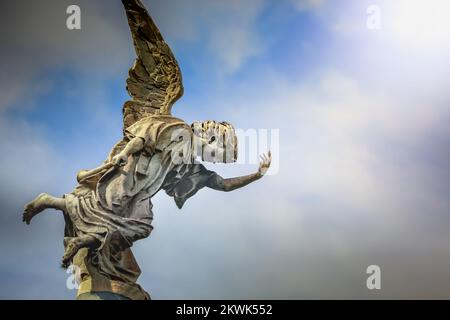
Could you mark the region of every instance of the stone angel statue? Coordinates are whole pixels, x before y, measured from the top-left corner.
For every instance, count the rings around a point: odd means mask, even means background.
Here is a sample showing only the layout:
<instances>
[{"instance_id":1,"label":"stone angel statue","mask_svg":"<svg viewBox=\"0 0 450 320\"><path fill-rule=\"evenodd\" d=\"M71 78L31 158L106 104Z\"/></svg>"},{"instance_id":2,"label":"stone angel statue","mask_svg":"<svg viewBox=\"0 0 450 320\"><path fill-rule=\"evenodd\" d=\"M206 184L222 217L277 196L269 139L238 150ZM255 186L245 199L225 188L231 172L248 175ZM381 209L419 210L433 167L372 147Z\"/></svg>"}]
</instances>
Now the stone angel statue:
<instances>
[{"instance_id":1,"label":"stone angel statue","mask_svg":"<svg viewBox=\"0 0 450 320\"><path fill-rule=\"evenodd\" d=\"M103 164L96 169L80 171L77 176L78 186L71 192L60 198L43 193L24 207L23 221L29 224L36 215L49 208L61 211L65 219L65 250L61 265L66 268L72 264L80 270L79 278L80 284L78 295L106 292L129 299L150 299L149 295L136 282L140 274L140 270L130 249L134 242L149 236L153 228L152 197L162 189L175 200L177 206L181 209L186 201L204 187L222 191L231 191L245 186L263 177L270 166L272 154L262 155L259 169L256 173L241 177L225 179L204 167L199 160L214 163L234 163L237 158L237 138L233 126L226 122L207 121L188 124L172 115L172 106L183 94L182 75L176 59L140 0L122 0L129 23L137 57L127 80L127 90L132 98L123 107L124 126L123 139L116 144Z\"/></svg>"}]
</instances>

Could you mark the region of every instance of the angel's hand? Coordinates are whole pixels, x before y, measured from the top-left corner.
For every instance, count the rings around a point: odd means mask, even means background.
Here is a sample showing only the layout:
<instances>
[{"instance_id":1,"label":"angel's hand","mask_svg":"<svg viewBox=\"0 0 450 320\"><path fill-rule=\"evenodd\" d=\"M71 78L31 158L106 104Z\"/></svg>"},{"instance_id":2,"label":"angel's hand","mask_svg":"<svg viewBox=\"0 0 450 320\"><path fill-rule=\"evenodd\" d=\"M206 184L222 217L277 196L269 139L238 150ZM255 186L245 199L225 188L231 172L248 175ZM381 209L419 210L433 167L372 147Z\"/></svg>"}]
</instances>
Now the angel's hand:
<instances>
[{"instance_id":1,"label":"angel's hand","mask_svg":"<svg viewBox=\"0 0 450 320\"><path fill-rule=\"evenodd\" d=\"M113 157L111 162L114 166L119 167L126 165L128 161L128 157L126 154L120 153Z\"/></svg>"},{"instance_id":2,"label":"angel's hand","mask_svg":"<svg viewBox=\"0 0 450 320\"><path fill-rule=\"evenodd\" d=\"M258 172L260 176L264 176L267 172L270 167L272 159L271 151L269 151L267 156L264 154L260 156L260 160L261 159L259 168Z\"/></svg>"}]
</instances>

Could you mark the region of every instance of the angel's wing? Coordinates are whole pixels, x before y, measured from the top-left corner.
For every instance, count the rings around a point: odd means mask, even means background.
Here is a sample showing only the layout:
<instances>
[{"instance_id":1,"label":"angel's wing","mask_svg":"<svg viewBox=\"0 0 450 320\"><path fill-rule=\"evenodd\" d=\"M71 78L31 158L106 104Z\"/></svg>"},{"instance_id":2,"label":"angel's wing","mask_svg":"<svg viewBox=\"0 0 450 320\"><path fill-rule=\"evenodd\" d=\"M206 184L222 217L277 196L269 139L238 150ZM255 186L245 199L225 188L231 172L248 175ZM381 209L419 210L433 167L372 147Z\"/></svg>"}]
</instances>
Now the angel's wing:
<instances>
[{"instance_id":1,"label":"angel's wing","mask_svg":"<svg viewBox=\"0 0 450 320\"><path fill-rule=\"evenodd\" d=\"M134 66L130 69L127 81L127 91L133 99L125 103L124 108L124 130L137 121L146 116L157 114L170 115L172 106L183 94L183 88L181 72L178 64L171 50L162 37L159 30L143 5L140 0L121 0L125 8L137 56Z\"/></svg>"}]
</instances>

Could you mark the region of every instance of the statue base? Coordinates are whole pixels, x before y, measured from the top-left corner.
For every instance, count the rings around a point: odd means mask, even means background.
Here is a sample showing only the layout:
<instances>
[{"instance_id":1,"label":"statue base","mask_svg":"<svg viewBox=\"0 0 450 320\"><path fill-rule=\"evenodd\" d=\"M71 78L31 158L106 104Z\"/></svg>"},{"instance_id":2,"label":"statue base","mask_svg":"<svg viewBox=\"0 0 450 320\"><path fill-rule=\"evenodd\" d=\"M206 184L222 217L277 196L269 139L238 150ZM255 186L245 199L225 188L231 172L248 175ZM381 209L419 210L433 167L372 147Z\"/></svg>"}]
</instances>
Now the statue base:
<instances>
[{"instance_id":1,"label":"statue base","mask_svg":"<svg viewBox=\"0 0 450 320\"><path fill-rule=\"evenodd\" d=\"M84 293L78 296L76 300L130 300L130 299L121 295L109 292L87 292L89 293Z\"/></svg>"}]
</instances>

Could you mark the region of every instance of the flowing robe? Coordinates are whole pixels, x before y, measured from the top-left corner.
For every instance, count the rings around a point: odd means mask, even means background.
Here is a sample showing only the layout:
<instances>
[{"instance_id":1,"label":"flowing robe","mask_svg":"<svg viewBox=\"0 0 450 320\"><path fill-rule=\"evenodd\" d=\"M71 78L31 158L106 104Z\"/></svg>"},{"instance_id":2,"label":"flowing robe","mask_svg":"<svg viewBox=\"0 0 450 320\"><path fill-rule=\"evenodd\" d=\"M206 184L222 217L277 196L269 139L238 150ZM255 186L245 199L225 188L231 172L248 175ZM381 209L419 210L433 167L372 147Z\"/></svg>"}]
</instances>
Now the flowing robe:
<instances>
[{"instance_id":1,"label":"flowing robe","mask_svg":"<svg viewBox=\"0 0 450 320\"><path fill-rule=\"evenodd\" d=\"M140 270L130 249L134 242L149 236L153 228L151 224L153 219L151 197L162 189L175 198L177 205L181 208L186 200L204 186L208 178L215 173L205 169L201 164L192 163L192 130L184 121L170 116L157 115L144 118L127 129L123 140L114 147L105 163L111 161L112 157L120 152L131 139L138 137L144 140L144 149L130 156L127 163L124 167L106 169L86 179L71 193L64 196L67 209L65 213L66 227L65 231L66 239L86 235L94 236L100 243L100 247L93 251L86 248L80 250L74 258L73 264L78 267L81 282L78 294L94 291L103 291L117 293L131 299L149 299L150 297L136 282L140 274Z\"/></svg>"}]
</instances>

